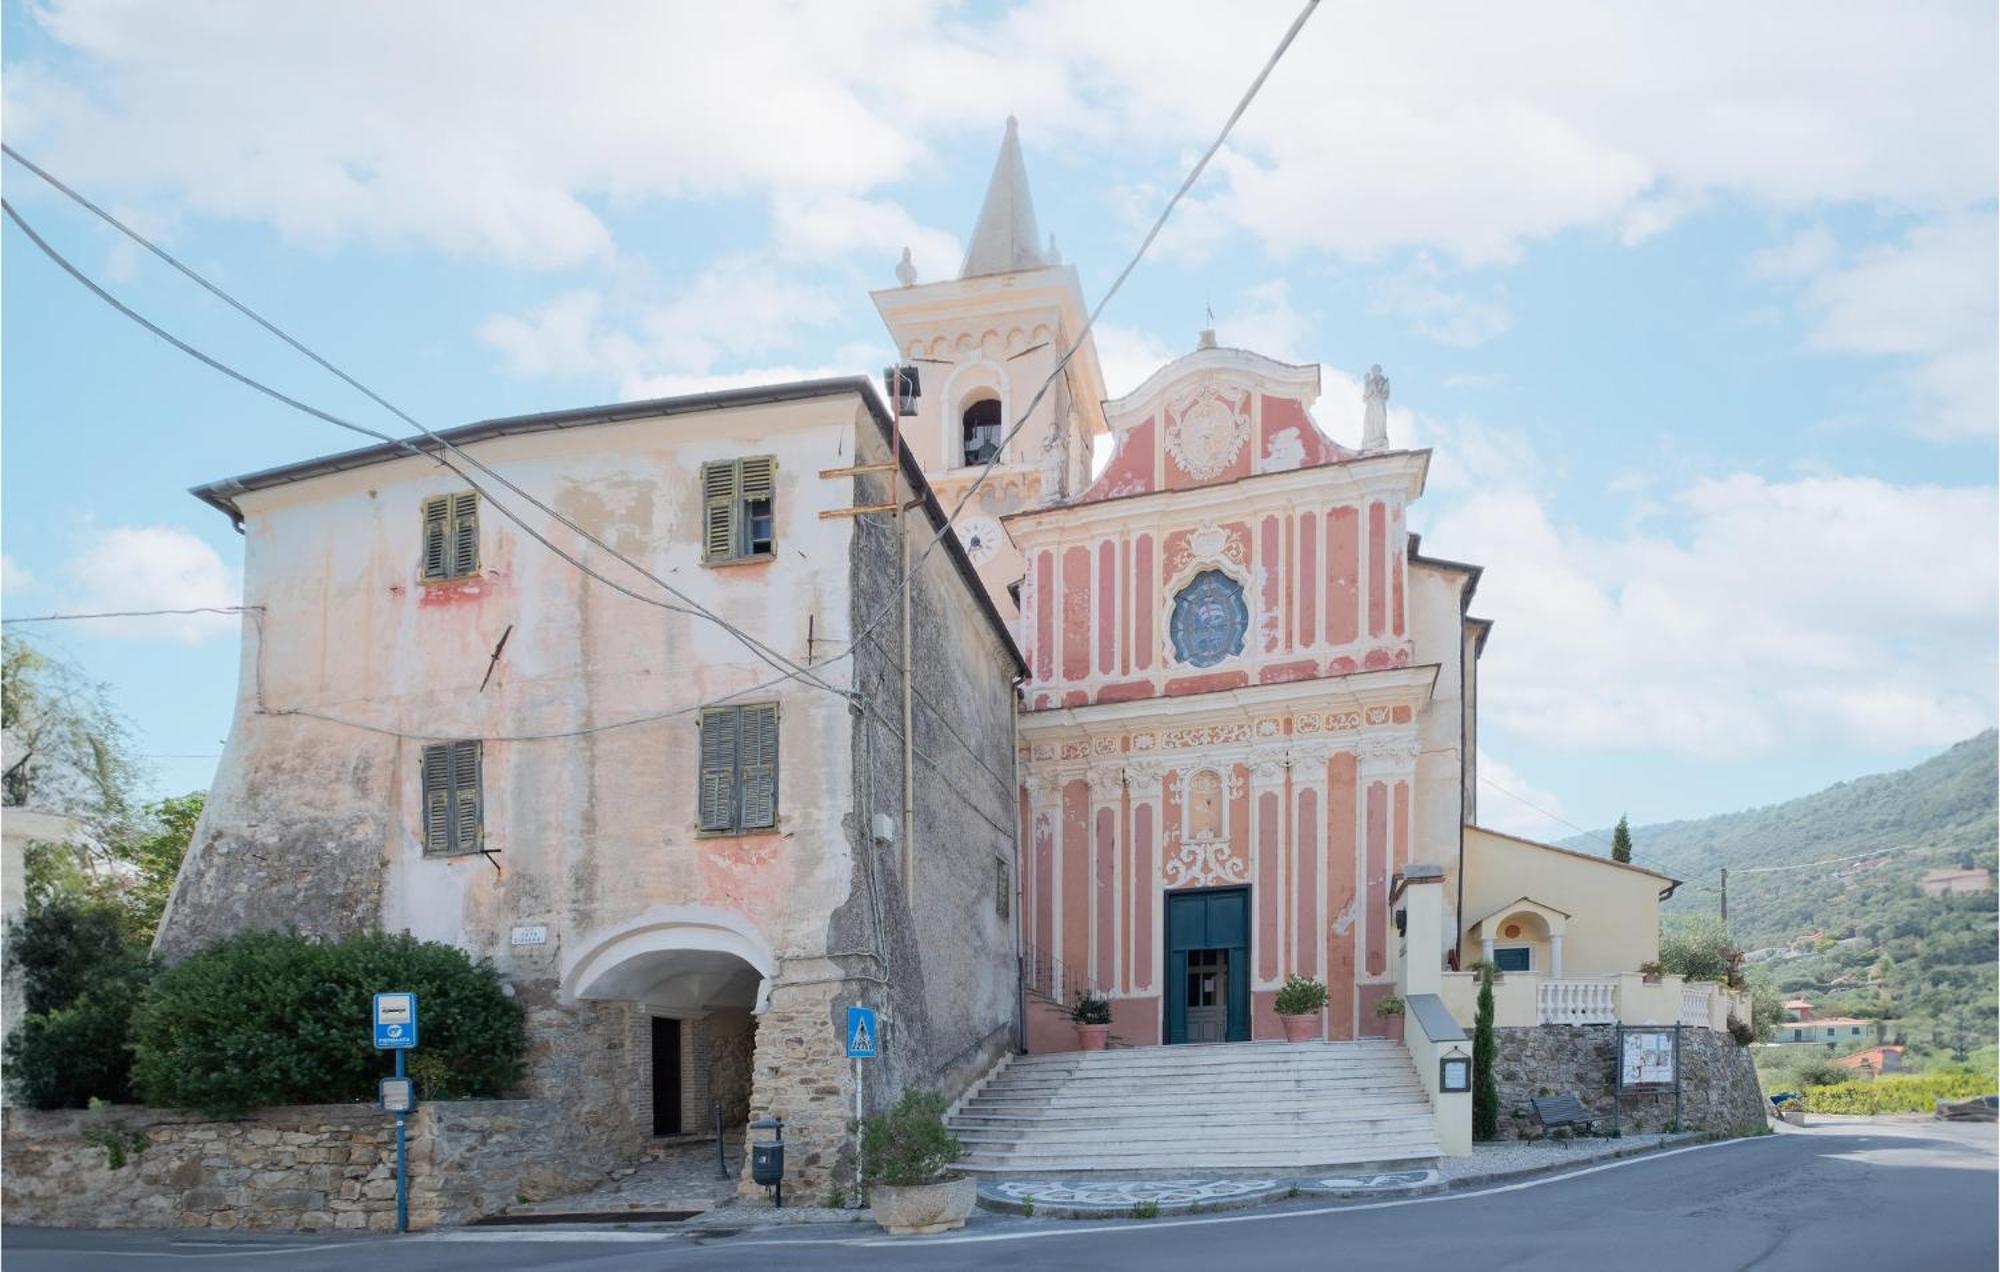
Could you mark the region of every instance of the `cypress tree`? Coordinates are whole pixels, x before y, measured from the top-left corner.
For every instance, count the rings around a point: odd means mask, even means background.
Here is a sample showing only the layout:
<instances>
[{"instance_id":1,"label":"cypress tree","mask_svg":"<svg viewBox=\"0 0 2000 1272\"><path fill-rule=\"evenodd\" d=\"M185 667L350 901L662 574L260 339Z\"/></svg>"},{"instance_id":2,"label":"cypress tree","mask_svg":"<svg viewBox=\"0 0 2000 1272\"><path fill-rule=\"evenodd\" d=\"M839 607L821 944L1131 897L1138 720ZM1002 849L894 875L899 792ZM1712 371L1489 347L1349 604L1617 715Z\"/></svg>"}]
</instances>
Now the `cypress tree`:
<instances>
[{"instance_id":1,"label":"cypress tree","mask_svg":"<svg viewBox=\"0 0 2000 1272\"><path fill-rule=\"evenodd\" d=\"M1613 861L1630 864L1632 853L1632 841L1626 816L1622 814L1613 832L1611 857Z\"/></svg>"},{"instance_id":2,"label":"cypress tree","mask_svg":"<svg viewBox=\"0 0 2000 1272\"><path fill-rule=\"evenodd\" d=\"M1474 1140L1494 1140L1498 1136L1499 1096L1495 1071L1496 1045L1494 1026L1493 969L1489 966L1481 969L1473 1043L1473 1065L1474 1071L1472 1125Z\"/></svg>"}]
</instances>

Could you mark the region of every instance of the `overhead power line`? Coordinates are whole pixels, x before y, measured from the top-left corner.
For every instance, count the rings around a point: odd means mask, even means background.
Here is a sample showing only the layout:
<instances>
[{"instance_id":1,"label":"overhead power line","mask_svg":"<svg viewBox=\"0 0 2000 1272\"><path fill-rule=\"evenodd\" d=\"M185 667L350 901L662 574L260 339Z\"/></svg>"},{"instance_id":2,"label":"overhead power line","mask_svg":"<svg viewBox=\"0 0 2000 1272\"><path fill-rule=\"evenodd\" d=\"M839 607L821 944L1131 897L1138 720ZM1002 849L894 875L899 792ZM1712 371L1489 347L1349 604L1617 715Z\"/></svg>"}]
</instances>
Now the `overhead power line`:
<instances>
[{"instance_id":1,"label":"overhead power line","mask_svg":"<svg viewBox=\"0 0 2000 1272\"><path fill-rule=\"evenodd\" d=\"M1020 432L1057 377L1065 374L1074 355L1080 350L1102 312L1125 283L1163 229L1177 205L1198 180L1321 1L1308 0L1225 121L1217 136L1168 200L1131 257L1087 317L1081 329L1030 398L1026 406L963 492L913 567L906 562L902 588L908 588L914 575L922 568L1005 454L1007 447ZM894 598L850 639L855 643L898 610Z\"/></svg>"},{"instance_id":2,"label":"overhead power line","mask_svg":"<svg viewBox=\"0 0 2000 1272\"><path fill-rule=\"evenodd\" d=\"M0 623L5 625L103 619L210 614L226 615L238 614L261 608L253 606L221 606L97 612L61 613L0 619Z\"/></svg>"}]
</instances>

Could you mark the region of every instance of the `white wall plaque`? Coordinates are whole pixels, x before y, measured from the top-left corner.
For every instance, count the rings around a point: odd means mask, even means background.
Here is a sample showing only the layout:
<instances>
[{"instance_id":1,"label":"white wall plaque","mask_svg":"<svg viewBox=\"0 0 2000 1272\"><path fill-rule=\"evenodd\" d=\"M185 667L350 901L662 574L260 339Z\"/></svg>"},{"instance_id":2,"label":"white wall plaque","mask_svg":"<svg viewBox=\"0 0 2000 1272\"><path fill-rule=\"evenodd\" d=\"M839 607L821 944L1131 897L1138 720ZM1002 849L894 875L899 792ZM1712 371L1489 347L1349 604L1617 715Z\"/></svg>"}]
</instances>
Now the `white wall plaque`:
<instances>
[{"instance_id":1,"label":"white wall plaque","mask_svg":"<svg viewBox=\"0 0 2000 1272\"><path fill-rule=\"evenodd\" d=\"M533 925L529 926L516 926L511 929L511 944L515 946L532 946L546 944L548 936L547 926L542 925Z\"/></svg>"}]
</instances>

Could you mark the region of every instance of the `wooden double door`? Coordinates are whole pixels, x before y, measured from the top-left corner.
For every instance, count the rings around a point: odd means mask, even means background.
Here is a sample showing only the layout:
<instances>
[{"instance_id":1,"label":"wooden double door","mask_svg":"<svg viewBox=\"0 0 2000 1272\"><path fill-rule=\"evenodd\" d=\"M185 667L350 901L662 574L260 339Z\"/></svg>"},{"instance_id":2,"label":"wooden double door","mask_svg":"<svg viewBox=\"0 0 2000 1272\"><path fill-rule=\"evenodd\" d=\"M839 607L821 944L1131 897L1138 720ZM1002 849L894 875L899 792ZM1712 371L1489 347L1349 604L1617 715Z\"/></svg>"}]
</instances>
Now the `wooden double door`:
<instances>
[{"instance_id":1,"label":"wooden double door","mask_svg":"<svg viewBox=\"0 0 2000 1272\"><path fill-rule=\"evenodd\" d=\"M1247 1041L1250 1037L1249 889L1238 888L1169 893L1166 898L1166 956L1167 968L1166 1041L1170 1043Z\"/></svg>"}]
</instances>

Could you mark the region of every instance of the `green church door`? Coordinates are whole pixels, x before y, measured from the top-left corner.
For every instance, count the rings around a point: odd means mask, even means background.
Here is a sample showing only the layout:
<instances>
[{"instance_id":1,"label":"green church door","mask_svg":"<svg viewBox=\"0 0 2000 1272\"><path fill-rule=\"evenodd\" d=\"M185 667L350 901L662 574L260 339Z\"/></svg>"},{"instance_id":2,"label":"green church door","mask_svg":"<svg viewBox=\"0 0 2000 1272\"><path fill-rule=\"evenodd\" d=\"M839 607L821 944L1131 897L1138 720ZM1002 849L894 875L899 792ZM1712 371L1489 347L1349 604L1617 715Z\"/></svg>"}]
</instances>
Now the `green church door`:
<instances>
[{"instance_id":1,"label":"green church door","mask_svg":"<svg viewBox=\"0 0 2000 1272\"><path fill-rule=\"evenodd\" d=\"M1167 1012L1167 1043L1238 1041L1249 1040L1249 889L1204 890L1166 895Z\"/></svg>"}]
</instances>

